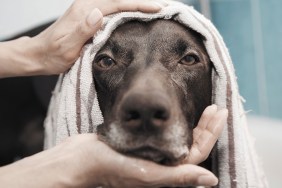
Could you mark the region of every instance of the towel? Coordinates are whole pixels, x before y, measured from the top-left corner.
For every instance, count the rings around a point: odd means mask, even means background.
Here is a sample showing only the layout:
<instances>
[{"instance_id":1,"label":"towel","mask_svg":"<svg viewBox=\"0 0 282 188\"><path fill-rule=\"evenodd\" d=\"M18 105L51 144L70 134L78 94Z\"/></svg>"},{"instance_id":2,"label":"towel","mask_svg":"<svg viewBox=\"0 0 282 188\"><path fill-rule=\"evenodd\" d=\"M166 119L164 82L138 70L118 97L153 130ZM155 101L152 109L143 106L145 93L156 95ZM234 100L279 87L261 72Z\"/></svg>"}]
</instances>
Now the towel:
<instances>
[{"instance_id":1,"label":"towel","mask_svg":"<svg viewBox=\"0 0 282 188\"><path fill-rule=\"evenodd\" d=\"M242 103L242 99L239 93L234 68L227 48L220 34L211 22L198 12L191 7L175 1L168 1L169 5L157 13L125 12L114 14L104 18L103 25L93 38L92 43L84 46L80 57L68 72L61 74L58 81L53 94L45 123L45 149L52 147L72 135L95 132L97 126L103 122L103 117L100 110L93 80L92 71L92 62L98 50L104 45L111 34L119 25L132 20L137 20L147 22L157 19L171 19L192 29L203 35L206 39L204 43L210 58L214 66L212 74L213 93L212 98L212 102L220 107L229 109L229 115L227 124L212 153L213 165L212 171L216 174L219 179L218 187L223 188L268 187L266 179L262 170L260 162L254 149L254 141L248 131L245 114Z\"/></svg>"}]
</instances>

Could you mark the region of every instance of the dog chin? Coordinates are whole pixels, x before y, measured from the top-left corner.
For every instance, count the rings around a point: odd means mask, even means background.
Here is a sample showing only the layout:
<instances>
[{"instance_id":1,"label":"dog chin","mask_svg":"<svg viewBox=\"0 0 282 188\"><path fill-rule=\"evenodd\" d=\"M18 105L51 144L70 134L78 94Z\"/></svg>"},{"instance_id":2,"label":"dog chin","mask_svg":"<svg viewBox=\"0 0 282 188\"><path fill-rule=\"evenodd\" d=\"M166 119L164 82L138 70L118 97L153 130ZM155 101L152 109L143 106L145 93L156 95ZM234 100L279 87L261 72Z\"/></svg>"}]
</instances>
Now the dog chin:
<instances>
[{"instance_id":1,"label":"dog chin","mask_svg":"<svg viewBox=\"0 0 282 188\"><path fill-rule=\"evenodd\" d=\"M189 147L187 143L187 139L179 139L184 138L186 133L177 126L173 128L166 134L162 134L162 136L152 135L148 137L143 137L142 139L134 137L134 135L130 134L122 129L116 128L120 126L120 124L116 122L109 125L102 124L97 127L97 132L99 139L108 145L113 149L123 154L130 156L148 160L152 161L156 163L165 165L172 166L179 164L186 158L189 152Z\"/></svg>"},{"instance_id":2,"label":"dog chin","mask_svg":"<svg viewBox=\"0 0 282 188\"><path fill-rule=\"evenodd\" d=\"M187 153L184 153L178 157L175 157L174 155L167 151L163 151L149 146L144 146L139 148L126 151L127 152L121 152L126 155L135 157L152 161L156 163L170 166L174 166L181 163L187 156Z\"/></svg>"}]
</instances>

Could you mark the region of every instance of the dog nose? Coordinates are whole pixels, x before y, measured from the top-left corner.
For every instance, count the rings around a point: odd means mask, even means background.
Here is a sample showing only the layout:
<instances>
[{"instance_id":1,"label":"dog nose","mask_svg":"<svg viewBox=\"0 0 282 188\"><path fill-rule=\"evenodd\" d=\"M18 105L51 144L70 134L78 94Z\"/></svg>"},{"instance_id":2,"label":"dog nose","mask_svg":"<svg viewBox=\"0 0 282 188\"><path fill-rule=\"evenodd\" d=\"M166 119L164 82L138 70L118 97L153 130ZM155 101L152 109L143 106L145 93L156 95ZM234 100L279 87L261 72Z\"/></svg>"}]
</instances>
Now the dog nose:
<instances>
[{"instance_id":1,"label":"dog nose","mask_svg":"<svg viewBox=\"0 0 282 188\"><path fill-rule=\"evenodd\" d=\"M152 94L144 93L134 93L136 94L131 94L126 97L123 101L121 106L122 118L122 122L124 127L131 130L145 131L158 130L164 129L170 117L170 107L168 97L161 93L150 93Z\"/></svg>"}]
</instances>

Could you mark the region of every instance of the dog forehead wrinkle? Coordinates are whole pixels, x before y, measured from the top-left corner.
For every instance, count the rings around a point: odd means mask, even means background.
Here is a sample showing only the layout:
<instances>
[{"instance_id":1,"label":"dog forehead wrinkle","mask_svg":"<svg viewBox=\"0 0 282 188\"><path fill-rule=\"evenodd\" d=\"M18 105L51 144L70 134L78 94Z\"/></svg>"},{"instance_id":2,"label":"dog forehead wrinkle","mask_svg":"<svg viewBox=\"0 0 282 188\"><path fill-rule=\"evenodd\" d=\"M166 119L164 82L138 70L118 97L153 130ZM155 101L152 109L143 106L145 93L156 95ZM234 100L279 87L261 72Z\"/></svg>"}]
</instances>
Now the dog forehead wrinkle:
<instances>
[{"instance_id":1,"label":"dog forehead wrinkle","mask_svg":"<svg viewBox=\"0 0 282 188\"><path fill-rule=\"evenodd\" d=\"M150 38L148 45L148 55L153 56L155 56L150 54L154 53L163 55L159 56L159 61L166 63L174 62L174 61L178 60L185 55L185 53L192 50L197 52L201 51L199 45L198 45L193 41L189 39L185 33L179 34L169 34L167 33L160 35L156 33L148 37Z\"/></svg>"},{"instance_id":2,"label":"dog forehead wrinkle","mask_svg":"<svg viewBox=\"0 0 282 188\"><path fill-rule=\"evenodd\" d=\"M154 22L155 21L150 22L146 22L135 20L124 23L125 24L120 25L113 33L112 36L119 38L121 38L125 39L129 36L131 36L135 38L138 37L143 37L144 35L145 34L150 32L151 28L150 26L152 22ZM123 34L127 33L126 34L126 35Z\"/></svg>"},{"instance_id":3,"label":"dog forehead wrinkle","mask_svg":"<svg viewBox=\"0 0 282 188\"><path fill-rule=\"evenodd\" d=\"M182 56L185 52L187 50L188 44L182 39L178 39L175 46L174 44L172 47L173 48L175 53L180 56Z\"/></svg>"},{"instance_id":4,"label":"dog forehead wrinkle","mask_svg":"<svg viewBox=\"0 0 282 188\"><path fill-rule=\"evenodd\" d=\"M112 48L114 53L120 53L126 50L131 52L128 59L133 59L133 54L132 49L135 49L134 53L135 58L140 55L145 56L145 60L141 61L149 65L153 64L156 59L156 55L159 51L162 54L168 54L158 58L160 59L165 59L166 62L176 58L171 56L182 56L186 51L188 47L194 49L198 46L196 41L193 36L192 29L191 31L182 25L174 21L170 20L156 20L158 21L144 22L135 21L129 22L124 24L118 28L116 30L111 37L112 43L114 44ZM141 50L137 50L138 47Z\"/></svg>"},{"instance_id":5,"label":"dog forehead wrinkle","mask_svg":"<svg viewBox=\"0 0 282 188\"><path fill-rule=\"evenodd\" d=\"M122 45L121 41L112 39L111 39L106 43L105 47L106 46L105 50L109 50L114 56L115 57L121 58L127 61L132 61L134 57L132 48L130 46L136 46L136 42L132 41L131 40L132 45L130 45L128 42L127 45Z\"/></svg>"},{"instance_id":6,"label":"dog forehead wrinkle","mask_svg":"<svg viewBox=\"0 0 282 188\"><path fill-rule=\"evenodd\" d=\"M179 52L184 52L185 47L189 46L194 49L196 49L200 51L202 50L206 51L205 48L203 41L205 40L203 36L197 32L175 21L169 20L160 20L154 25L153 30L154 35L150 38L154 38L158 41L157 45L167 44L175 49L180 49L175 52L181 53ZM169 50L173 51L173 48Z\"/></svg>"}]
</instances>

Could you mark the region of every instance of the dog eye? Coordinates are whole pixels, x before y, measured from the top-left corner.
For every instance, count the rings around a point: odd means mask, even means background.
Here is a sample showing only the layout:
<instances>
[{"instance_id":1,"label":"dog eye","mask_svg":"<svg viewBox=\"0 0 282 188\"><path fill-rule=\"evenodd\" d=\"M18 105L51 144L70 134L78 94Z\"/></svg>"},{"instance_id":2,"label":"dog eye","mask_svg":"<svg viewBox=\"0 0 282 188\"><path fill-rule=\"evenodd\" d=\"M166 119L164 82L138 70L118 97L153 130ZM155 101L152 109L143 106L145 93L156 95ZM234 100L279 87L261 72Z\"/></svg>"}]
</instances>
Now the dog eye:
<instances>
[{"instance_id":1,"label":"dog eye","mask_svg":"<svg viewBox=\"0 0 282 188\"><path fill-rule=\"evenodd\" d=\"M180 62L182 64L187 65L191 65L195 64L199 62L199 57L195 55L187 55L181 59Z\"/></svg>"},{"instance_id":2,"label":"dog eye","mask_svg":"<svg viewBox=\"0 0 282 188\"><path fill-rule=\"evenodd\" d=\"M99 58L97 62L97 65L101 67L101 68L108 69L115 65L116 64L114 60L111 58L107 56L106 56Z\"/></svg>"}]
</instances>

